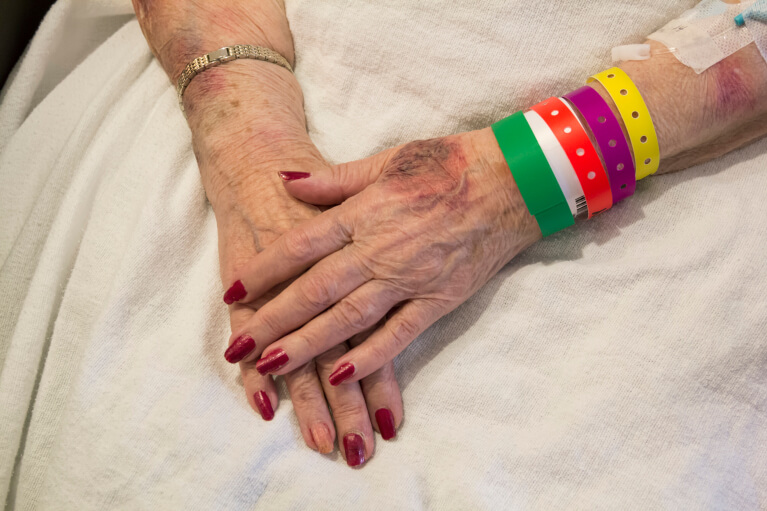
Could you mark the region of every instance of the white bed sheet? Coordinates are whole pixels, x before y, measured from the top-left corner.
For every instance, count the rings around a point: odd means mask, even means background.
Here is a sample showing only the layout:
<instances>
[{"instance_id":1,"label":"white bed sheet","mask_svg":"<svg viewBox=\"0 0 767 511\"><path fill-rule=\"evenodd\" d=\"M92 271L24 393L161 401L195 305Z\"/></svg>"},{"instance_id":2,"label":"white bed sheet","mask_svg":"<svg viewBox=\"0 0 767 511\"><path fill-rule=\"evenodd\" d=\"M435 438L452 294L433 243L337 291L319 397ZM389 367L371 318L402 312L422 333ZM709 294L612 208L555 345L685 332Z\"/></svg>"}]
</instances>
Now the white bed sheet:
<instances>
[{"instance_id":1,"label":"white bed sheet","mask_svg":"<svg viewBox=\"0 0 767 511\"><path fill-rule=\"evenodd\" d=\"M767 305L764 264L767 251L767 142L763 141L707 165L640 183L636 195L597 219L544 240L520 256L463 306L433 326L396 361L407 416L395 442L378 441L376 454L362 470L349 470L338 454L321 456L305 448L283 386L275 421L264 424L246 405L236 370L221 357L228 334L227 313L220 301L215 224L201 187L187 128L168 80L150 53L126 0L59 1L49 14L3 95L0 118L0 496L14 509L658 509L767 509ZM696 2L655 0L551 2L479 0L365 2L289 0L288 9L312 139L331 161L352 160L403 142L481 127L533 102L577 87L587 74L605 68L613 45L635 42Z\"/></svg>"}]
</instances>

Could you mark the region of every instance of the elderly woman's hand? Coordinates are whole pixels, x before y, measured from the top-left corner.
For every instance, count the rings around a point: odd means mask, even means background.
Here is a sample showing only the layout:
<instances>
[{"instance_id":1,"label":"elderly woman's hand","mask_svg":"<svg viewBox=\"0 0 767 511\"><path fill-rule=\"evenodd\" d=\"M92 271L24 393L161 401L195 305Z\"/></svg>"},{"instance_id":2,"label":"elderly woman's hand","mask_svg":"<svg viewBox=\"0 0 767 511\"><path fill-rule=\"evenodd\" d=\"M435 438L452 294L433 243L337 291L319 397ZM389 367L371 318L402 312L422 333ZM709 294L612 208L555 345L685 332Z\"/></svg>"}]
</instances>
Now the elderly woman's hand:
<instances>
[{"instance_id":1,"label":"elderly woman's hand","mask_svg":"<svg viewBox=\"0 0 767 511\"><path fill-rule=\"evenodd\" d=\"M253 337L264 354L256 367L263 373L284 374L351 337L385 320L367 340L338 359L329 378L331 385L363 379L394 358L426 328L465 301L515 255L542 236L536 222L528 212L490 129L437 139L413 142L360 161L303 175L284 175L285 185L295 197L314 204L343 203L286 234L235 273L244 284L243 304L261 299L269 289L303 274L262 307L243 327L234 332L233 338L247 334Z\"/></svg>"},{"instance_id":2,"label":"elderly woman's hand","mask_svg":"<svg viewBox=\"0 0 767 511\"><path fill-rule=\"evenodd\" d=\"M208 70L193 79L183 97L203 186L215 213L218 230L221 277L227 283L259 252L282 234L318 215L319 210L289 196L276 172L287 169L315 172L331 171L307 135L301 88L292 73L274 64L252 60L236 60ZM337 431L347 464L359 465L372 455L374 448L373 424L387 440L395 435L395 429L402 419L401 397L391 363L357 385L334 389L326 380L337 359L348 349L345 342L284 374L304 440L311 447L323 453L332 451ZM192 59L224 45L246 42L270 47L293 60L292 41L281 0L208 2L134 0L137 16L151 48L174 83L187 63ZM278 400L272 377L259 374L253 361L241 360L249 353L260 354L252 340L235 336L225 354L227 361L239 364L248 403L266 420L271 420ZM231 328L236 331L249 322L269 293L263 300L229 306ZM348 341L353 345L365 339L364 332ZM237 287L227 293L228 303L237 295Z\"/></svg>"},{"instance_id":3,"label":"elderly woman's hand","mask_svg":"<svg viewBox=\"0 0 767 511\"><path fill-rule=\"evenodd\" d=\"M189 119L194 137L194 145L205 189L214 211L218 228L221 274L223 282L231 282L241 269L282 234L305 223L319 214L319 210L295 199L286 192L277 174L278 170L289 169L321 173L331 170L306 134L299 87L292 76L279 68L261 63L239 62L219 75L208 73L199 77L198 88L190 88L187 100L192 106ZM371 456L374 449L374 424L387 439L395 434L395 426L402 420L402 404L392 365L385 366L358 385L344 389L334 388L326 382L334 363L349 349L344 342L316 357L310 357L284 374L304 438L309 446L323 453L332 451L335 434L334 421L348 464L358 465ZM246 336L233 336L225 355L228 361L239 364L248 401L265 419L270 420L278 397L271 377L260 374L255 367L255 361L242 358L257 349L257 344ZM280 288L254 301L229 305L232 330L237 331L250 322L261 306ZM200 97L201 89L210 85L207 80L217 81L218 89L215 97ZM263 104L241 101L242 93L270 98ZM279 74L269 80L269 93L262 91L261 81L271 72ZM367 334L362 332L350 342L360 343ZM227 292L227 302L236 294L236 288ZM333 412L332 420L325 399Z\"/></svg>"}]
</instances>

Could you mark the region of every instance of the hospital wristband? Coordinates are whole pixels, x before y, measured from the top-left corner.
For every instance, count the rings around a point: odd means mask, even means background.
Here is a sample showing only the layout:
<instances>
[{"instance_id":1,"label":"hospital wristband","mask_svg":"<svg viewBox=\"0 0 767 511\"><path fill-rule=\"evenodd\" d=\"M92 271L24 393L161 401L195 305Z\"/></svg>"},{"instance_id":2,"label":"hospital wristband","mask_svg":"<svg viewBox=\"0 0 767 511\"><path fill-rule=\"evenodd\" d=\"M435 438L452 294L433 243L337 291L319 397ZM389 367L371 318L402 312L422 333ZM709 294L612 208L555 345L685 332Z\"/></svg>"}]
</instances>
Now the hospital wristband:
<instances>
[{"instance_id":1,"label":"hospital wristband","mask_svg":"<svg viewBox=\"0 0 767 511\"><path fill-rule=\"evenodd\" d=\"M588 82L598 81L603 85L618 109L632 146L636 170L636 180L641 179L655 173L658 169L660 161L660 155L658 139L649 111L639 91L627 74L619 68L612 68L589 78Z\"/></svg>"},{"instance_id":2,"label":"hospital wristband","mask_svg":"<svg viewBox=\"0 0 767 511\"><path fill-rule=\"evenodd\" d=\"M532 107L532 110L539 114L551 129L567 155L574 169L583 190L587 204L589 218L611 207L613 203L612 194L608 177L598 153L585 129L567 103L559 98L552 97Z\"/></svg>"},{"instance_id":3,"label":"hospital wristband","mask_svg":"<svg viewBox=\"0 0 767 511\"><path fill-rule=\"evenodd\" d=\"M585 86L564 96L580 113L591 132L601 154L609 179L614 204L630 196L635 192L636 184L636 176L635 167L628 141L618 120L609 105L596 90L589 86Z\"/></svg>"},{"instance_id":4,"label":"hospital wristband","mask_svg":"<svg viewBox=\"0 0 767 511\"><path fill-rule=\"evenodd\" d=\"M552 131L536 111L528 111L524 114L555 176L565 197L572 214L576 218L588 212L585 196L571 163Z\"/></svg>"},{"instance_id":5,"label":"hospital wristband","mask_svg":"<svg viewBox=\"0 0 767 511\"><path fill-rule=\"evenodd\" d=\"M536 219L544 237L574 224L574 219L560 186L523 112L518 112L492 125L492 129L498 143L528 210Z\"/></svg>"}]
</instances>

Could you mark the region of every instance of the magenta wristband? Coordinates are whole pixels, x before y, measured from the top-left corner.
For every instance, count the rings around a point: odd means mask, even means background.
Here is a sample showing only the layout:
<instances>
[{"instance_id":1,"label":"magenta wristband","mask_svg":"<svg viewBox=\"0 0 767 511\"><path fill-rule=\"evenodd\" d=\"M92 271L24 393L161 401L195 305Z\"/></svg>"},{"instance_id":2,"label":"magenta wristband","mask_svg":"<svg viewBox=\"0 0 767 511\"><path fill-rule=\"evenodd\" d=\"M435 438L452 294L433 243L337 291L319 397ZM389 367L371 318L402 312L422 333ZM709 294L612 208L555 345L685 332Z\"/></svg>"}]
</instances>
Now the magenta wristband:
<instances>
[{"instance_id":1,"label":"magenta wristband","mask_svg":"<svg viewBox=\"0 0 767 511\"><path fill-rule=\"evenodd\" d=\"M606 168L610 183L614 204L634 194L636 186L636 171L629 144L617 119L608 104L597 91L589 86L585 86L564 96L573 106L579 110L593 134L598 146Z\"/></svg>"}]
</instances>

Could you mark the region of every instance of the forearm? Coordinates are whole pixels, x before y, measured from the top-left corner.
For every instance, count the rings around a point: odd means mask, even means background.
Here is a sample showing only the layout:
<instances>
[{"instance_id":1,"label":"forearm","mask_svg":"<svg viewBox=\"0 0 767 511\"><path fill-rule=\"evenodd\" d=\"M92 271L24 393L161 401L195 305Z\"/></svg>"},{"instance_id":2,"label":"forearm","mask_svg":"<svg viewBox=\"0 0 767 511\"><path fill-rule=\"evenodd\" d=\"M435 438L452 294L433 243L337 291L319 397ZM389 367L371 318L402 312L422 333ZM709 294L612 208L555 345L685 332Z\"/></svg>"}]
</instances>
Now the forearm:
<instances>
[{"instance_id":1,"label":"forearm","mask_svg":"<svg viewBox=\"0 0 767 511\"><path fill-rule=\"evenodd\" d=\"M642 94L652 117L659 141L661 156L659 174L680 170L713 159L745 145L767 134L767 65L753 44L736 53L699 75L682 64L671 54L658 55L646 61L628 62L622 66ZM522 249L541 238L541 233L535 221L525 207L514 207L524 203L516 183L509 171L509 167L490 128L475 133L472 144L483 157L484 166L494 169L492 176L495 188L507 194L498 215L504 226L503 230L515 241L508 255L509 260ZM610 96L598 81L591 84L612 107L619 122L621 118Z\"/></svg>"},{"instance_id":2,"label":"forearm","mask_svg":"<svg viewBox=\"0 0 767 511\"><path fill-rule=\"evenodd\" d=\"M657 55L646 61L626 62L621 66L636 84L649 108L658 136L661 153L661 164L658 174L676 171L713 159L747 144L767 134L767 65L753 43L730 56L699 75L681 63L671 53ZM612 104L605 90L597 82L594 87ZM650 41L654 49L665 49L659 43Z\"/></svg>"},{"instance_id":3,"label":"forearm","mask_svg":"<svg viewBox=\"0 0 767 511\"><path fill-rule=\"evenodd\" d=\"M294 75L284 68L267 62L244 59L211 68L193 78L184 94L184 104L204 187L214 208L245 198L232 196L244 190L259 190L259 197L247 197L260 202L277 200L286 206L294 202L284 191L276 176L288 153L314 158L320 157L306 135L302 93ZM139 22L150 47L174 84L185 66L193 59L221 47L242 44L268 47L280 53L293 65L294 55L292 39L281 0L263 0L255 3L248 0L233 0L223 3L210 0L132 0Z\"/></svg>"},{"instance_id":4,"label":"forearm","mask_svg":"<svg viewBox=\"0 0 767 511\"><path fill-rule=\"evenodd\" d=\"M293 44L282 0L261 0L254 2L247 0L232 0L225 2L210 0L133 0L134 9L140 25L152 51L162 65L171 80L175 82L183 69L192 59L218 48L235 44L247 44L264 46L279 52L293 65L294 61Z\"/></svg>"}]
</instances>

